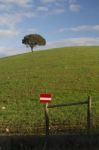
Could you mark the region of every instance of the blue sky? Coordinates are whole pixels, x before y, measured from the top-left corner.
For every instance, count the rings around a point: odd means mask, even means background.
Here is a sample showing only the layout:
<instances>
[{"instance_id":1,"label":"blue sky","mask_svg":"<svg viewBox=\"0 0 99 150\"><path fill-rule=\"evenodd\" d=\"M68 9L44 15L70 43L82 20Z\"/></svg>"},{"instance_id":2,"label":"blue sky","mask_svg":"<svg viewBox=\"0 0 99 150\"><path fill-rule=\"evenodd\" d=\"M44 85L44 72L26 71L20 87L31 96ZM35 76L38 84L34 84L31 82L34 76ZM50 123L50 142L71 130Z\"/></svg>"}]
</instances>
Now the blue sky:
<instances>
[{"instance_id":1,"label":"blue sky","mask_svg":"<svg viewBox=\"0 0 99 150\"><path fill-rule=\"evenodd\" d=\"M18 54L21 53L29 52L30 51L29 47L28 50L22 43L22 39L25 35L33 33L41 34L46 40L47 42L46 46L42 47L38 47L34 49L36 50L41 49L48 49L54 47L70 46L87 45L99 45L99 0L0 0L0 57L1 57Z\"/></svg>"}]
</instances>

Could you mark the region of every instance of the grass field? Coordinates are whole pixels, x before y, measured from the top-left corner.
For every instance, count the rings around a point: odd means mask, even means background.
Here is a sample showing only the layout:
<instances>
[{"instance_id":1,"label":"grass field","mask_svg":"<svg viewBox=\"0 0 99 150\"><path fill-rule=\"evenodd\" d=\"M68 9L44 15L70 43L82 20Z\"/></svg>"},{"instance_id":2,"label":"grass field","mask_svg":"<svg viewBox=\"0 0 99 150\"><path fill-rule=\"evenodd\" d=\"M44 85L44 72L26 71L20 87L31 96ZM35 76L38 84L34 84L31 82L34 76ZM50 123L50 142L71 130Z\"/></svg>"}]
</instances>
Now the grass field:
<instances>
[{"instance_id":1,"label":"grass field","mask_svg":"<svg viewBox=\"0 0 99 150\"><path fill-rule=\"evenodd\" d=\"M52 93L53 97L52 104L59 104L69 102L74 102L85 101L90 94L93 100L92 111L93 126L97 128L99 127L99 96L99 47L68 47L66 48L61 48L35 52L33 53L29 53L10 57L2 58L0 60L0 132L5 132L5 128L7 127L13 132L17 132L18 128L27 132L32 132L34 124L44 124L44 119L43 104L39 104L39 93L45 92ZM86 126L86 106L78 106L76 107L60 108L56 108L49 111L51 124L55 121L63 122L67 122L72 126L79 124L82 128Z\"/></svg>"}]
</instances>

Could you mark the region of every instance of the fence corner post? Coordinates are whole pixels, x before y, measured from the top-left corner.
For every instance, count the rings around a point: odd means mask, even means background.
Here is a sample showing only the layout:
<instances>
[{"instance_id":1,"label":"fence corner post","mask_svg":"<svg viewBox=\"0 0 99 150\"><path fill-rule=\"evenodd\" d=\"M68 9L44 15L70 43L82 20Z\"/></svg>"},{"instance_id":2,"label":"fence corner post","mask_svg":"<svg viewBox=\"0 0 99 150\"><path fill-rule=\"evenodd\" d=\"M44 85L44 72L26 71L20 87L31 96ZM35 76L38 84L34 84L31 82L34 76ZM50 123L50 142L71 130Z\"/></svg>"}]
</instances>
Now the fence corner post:
<instances>
[{"instance_id":1,"label":"fence corner post","mask_svg":"<svg viewBox=\"0 0 99 150\"><path fill-rule=\"evenodd\" d=\"M87 116L87 129L89 135L91 132L91 109L92 101L91 96L88 96L88 103Z\"/></svg>"},{"instance_id":2,"label":"fence corner post","mask_svg":"<svg viewBox=\"0 0 99 150\"><path fill-rule=\"evenodd\" d=\"M46 103L45 106L44 110L45 112L45 122L46 132L46 136L50 135L49 134L49 122L48 109L48 103Z\"/></svg>"}]
</instances>

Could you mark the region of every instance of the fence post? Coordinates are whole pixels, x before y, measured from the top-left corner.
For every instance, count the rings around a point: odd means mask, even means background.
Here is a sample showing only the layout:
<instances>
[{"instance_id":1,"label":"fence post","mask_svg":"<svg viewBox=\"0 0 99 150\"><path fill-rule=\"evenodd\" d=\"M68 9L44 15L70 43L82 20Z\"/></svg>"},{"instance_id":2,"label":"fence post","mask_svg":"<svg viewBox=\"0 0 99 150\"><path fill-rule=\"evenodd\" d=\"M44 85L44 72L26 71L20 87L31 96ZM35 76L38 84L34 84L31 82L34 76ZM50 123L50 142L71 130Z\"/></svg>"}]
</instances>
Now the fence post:
<instances>
[{"instance_id":1,"label":"fence post","mask_svg":"<svg viewBox=\"0 0 99 150\"><path fill-rule=\"evenodd\" d=\"M48 103L46 103L45 106L44 110L45 112L45 122L46 132L46 136L50 135L49 134L49 122L48 109Z\"/></svg>"},{"instance_id":2,"label":"fence post","mask_svg":"<svg viewBox=\"0 0 99 150\"><path fill-rule=\"evenodd\" d=\"M92 101L91 96L88 96L88 103L87 116L87 126L88 134L90 134L91 130L91 105Z\"/></svg>"}]
</instances>

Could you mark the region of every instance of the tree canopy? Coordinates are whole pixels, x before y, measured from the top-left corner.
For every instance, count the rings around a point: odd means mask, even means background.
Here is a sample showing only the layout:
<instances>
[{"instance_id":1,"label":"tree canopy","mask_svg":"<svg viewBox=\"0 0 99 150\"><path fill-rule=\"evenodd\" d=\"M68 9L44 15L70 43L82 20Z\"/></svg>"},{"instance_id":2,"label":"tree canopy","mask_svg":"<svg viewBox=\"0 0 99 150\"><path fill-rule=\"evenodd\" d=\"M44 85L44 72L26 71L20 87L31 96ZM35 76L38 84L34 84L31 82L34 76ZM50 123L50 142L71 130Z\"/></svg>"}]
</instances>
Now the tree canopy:
<instances>
[{"instance_id":1,"label":"tree canopy","mask_svg":"<svg viewBox=\"0 0 99 150\"><path fill-rule=\"evenodd\" d=\"M47 44L46 43L46 41L41 35L37 34L31 34L24 36L24 38L22 39L22 43L25 44L25 45L30 47L32 52L33 52L33 48L37 46L38 45L39 46Z\"/></svg>"}]
</instances>

